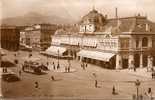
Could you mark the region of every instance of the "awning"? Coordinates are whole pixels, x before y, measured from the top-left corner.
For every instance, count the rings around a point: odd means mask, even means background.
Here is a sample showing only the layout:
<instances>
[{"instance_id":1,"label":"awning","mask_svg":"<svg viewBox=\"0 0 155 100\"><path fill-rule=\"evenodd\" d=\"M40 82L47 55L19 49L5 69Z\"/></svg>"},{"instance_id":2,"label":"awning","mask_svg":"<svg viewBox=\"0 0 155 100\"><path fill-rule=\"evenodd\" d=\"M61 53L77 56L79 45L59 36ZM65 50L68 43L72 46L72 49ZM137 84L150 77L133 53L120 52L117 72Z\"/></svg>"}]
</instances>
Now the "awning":
<instances>
[{"instance_id":1,"label":"awning","mask_svg":"<svg viewBox=\"0 0 155 100\"><path fill-rule=\"evenodd\" d=\"M60 55L61 57L66 50L66 48L62 47L54 46L50 46L45 52L45 54L57 56L59 53L59 57Z\"/></svg>"},{"instance_id":2,"label":"awning","mask_svg":"<svg viewBox=\"0 0 155 100\"><path fill-rule=\"evenodd\" d=\"M108 53L97 51L84 50L80 50L82 51L78 52L78 54L76 55L84 57L89 58L95 59L103 61L108 61L116 54L112 53Z\"/></svg>"}]
</instances>

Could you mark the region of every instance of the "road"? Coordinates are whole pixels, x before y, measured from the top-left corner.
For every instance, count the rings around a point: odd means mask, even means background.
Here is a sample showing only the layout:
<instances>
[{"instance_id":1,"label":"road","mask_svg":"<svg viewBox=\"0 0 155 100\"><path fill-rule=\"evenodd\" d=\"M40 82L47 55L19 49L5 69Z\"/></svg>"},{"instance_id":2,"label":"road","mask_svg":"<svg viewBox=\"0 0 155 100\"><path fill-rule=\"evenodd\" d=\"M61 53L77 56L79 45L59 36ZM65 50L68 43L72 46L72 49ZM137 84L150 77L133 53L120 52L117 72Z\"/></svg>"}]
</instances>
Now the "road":
<instances>
[{"instance_id":1,"label":"road","mask_svg":"<svg viewBox=\"0 0 155 100\"><path fill-rule=\"evenodd\" d=\"M88 66L84 71L80 66L80 62L76 60L74 60L70 62L72 66L71 66L74 71L69 73L61 72L53 70L47 71L46 74L42 75L38 75L22 72L22 75L20 76L22 80L21 81L9 83L2 81L1 86L2 86L2 90L4 97L12 98L29 97L38 97L43 98L43 97L55 99L65 99L63 98L72 99L104 99L109 100L113 99L124 100L131 100L133 94L136 94L136 88L134 82L137 78L141 81L140 90L140 94L144 94L150 86L152 89L152 91L155 91L155 86L154 88L155 81L149 78L133 75L121 71L105 69L94 65L88 64ZM29 53L21 51L18 53L20 54L15 57L13 52L8 52L8 53L4 58L3 56L3 60L7 60L12 61L16 58L20 61L17 67L14 67L8 68L18 74L20 67L24 60L21 58L28 56ZM47 57L40 55L36 52L33 52L33 57L42 57L41 62L46 64L47 60ZM60 62L61 68L68 65L67 61L61 59ZM53 58L48 58L48 60L51 64L54 60L55 64L57 64L57 59ZM117 93L117 95L112 95L112 89L114 85ZM35 84L36 80L39 84L39 88L35 89ZM98 88L95 88L95 78L98 82ZM56 80L55 81L51 80L51 76L55 76L54 77ZM96 73L96 78L91 74Z\"/></svg>"}]
</instances>

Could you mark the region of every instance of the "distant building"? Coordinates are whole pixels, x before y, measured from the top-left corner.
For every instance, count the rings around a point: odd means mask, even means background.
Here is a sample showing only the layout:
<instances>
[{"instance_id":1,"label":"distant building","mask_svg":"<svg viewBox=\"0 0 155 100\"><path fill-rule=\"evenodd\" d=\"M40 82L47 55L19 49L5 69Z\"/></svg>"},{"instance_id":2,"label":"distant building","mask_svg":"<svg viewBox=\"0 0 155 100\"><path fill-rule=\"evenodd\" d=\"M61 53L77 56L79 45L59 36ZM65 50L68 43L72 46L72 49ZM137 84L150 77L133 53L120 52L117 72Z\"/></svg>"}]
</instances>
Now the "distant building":
<instances>
[{"instance_id":1,"label":"distant building","mask_svg":"<svg viewBox=\"0 0 155 100\"><path fill-rule=\"evenodd\" d=\"M56 25L48 24L36 24L25 28L24 30L20 32L20 45L27 46L37 50L44 50L48 48L51 44L51 38L52 40L51 35L53 35L54 34L57 28L57 26Z\"/></svg>"},{"instance_id":2,"label":"distant building","mask_svg":"<svg viewBox=\"0 0 155 100\"><path fill-rule=\"evenodd\" d=\"M4 25L6 26L0 26L1 40L1 48L2 48L13 51L17 51L19 48L19 44L20 32L20 28L15 26L8 26Z\"/></svg>"},{"instance_id":3,"label":"distant building","mask_svg":"<svg viewBox=\"0 0 155 100\"><path fill-rule=\"evenodd\" d=\"M93 9L93 10L83 17L78 27L79 31L75 32L70 31L66 31L62 29L61 30L57 30L52 40L52 46L63 47L61 48L66 48L66 52L68 52L73 56L80 59L82 61L98 65L103 67L115 69L144 67L152 68L155 64L155 24L147 19L147 17L138 15L137 16L121 18L115 17L117 18L109 19L108 20L107 15L105 15L99 14L97 10Z\"/></svg>"}]
</instances>

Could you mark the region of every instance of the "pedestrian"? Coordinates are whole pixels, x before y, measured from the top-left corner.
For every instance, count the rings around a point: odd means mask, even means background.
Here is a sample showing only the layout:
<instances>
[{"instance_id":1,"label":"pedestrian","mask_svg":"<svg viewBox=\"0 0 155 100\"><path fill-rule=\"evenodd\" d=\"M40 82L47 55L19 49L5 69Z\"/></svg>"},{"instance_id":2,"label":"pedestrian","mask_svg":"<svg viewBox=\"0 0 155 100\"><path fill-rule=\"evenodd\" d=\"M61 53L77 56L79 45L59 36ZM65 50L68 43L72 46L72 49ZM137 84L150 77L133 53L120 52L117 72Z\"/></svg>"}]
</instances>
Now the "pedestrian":
<instances>
[{"instance_id":1,"label":"pedestrian","mask_svg":"<svg viewBox=\"0 0 155 100\"><path fill-rule=\"evenodd\" d=\"M54 76L51 76L51 79L54 81L55 80Z\"/></svg>"},{"instance_id":2,"label":"pedestrian","mask_svg":"<svg viewBox=\"0 0 155 100\"><path fill-rule=\"evenodd\" d=\"M57 65L57 69L61 68L60 67L59 62Z\"/></svg>"},{"instance_id":3,"label":"pedestrian","mask_svg":"<svg viewBox=\"0 0 155 100\"><path fill-rule=\"evenodd\" d=\"M46 65L47 63L47 69L49 70L50 69L49 66L49 62L47 61Z\"/></svg>"},{"instance_id":4,"label":"pedestrian","mask_svg":"<svg viewBox=\"0 0 155 100\"><path fill-rule=\"evenodd\" d=\"M98 88L98 82L99 81L95 80L95 88Z\"/></svg>"},{"instance_id":5,"label":"pedestrian","mask_svg":"<svg viewBox=\"0 0 155 100\"><path fill-rule=\"evenodd\" d=\"M19 71L19 76L21 76L21 72L22 73L20 69Z\"/></svg>"},{"instance_id":6,"label":"pedestrian","mask_svg":"<svg viewBox=\"0 0 155 100\"><path fill-rule=\"evenodd\" d=\"M134 67L134 72L136 72L136 67Z\"/></svg>"},{"instance_id":7,"label":"pedestrian","mask_svg":"<svg viewBox=\"0 0 155 100\"><path fill-rule=\"evenodd\" d=\"M7 67L5 67L5 71L7 74Z\"/></svg>"},{"instance_id":8,"label":"pedestrian","mask_svg":"<svg viewBox=\"0 0 155 100\"><path fill-rule=\"evenodd\" d=\"M68 72L70 72L70 67L68 67Z\"/></svg>"},{"instance_id":9,"label":"pedestrian","mask_svg":"<svg viewBox=\"0 0 155 100\"><path fill-rule=\"evenodd\" d=\"M154 76L154 73L153 72L151 74L153 80Z\"/></svg>"},{"instance_id":10,"label":"pedestrian","mask_svg":"<svg viewBox=\"0 0 155 100\"><path fill-rule=\"evenodd\" d=\"M115 93L116 95L115 87L116 86L113 86L112 91L113 96Z\"/></svg>"},{"instance_id":11,"label":"pedestrian","mask_svg":"<svg viewBox=\"0 0 155 100\"><path fill-rule=\"evenodd\" d=\"M86 69L87 67L87 62L85 65Z\"/></svg>"},{"instance_id":12,"label":"pedestrian","mask_svg":"<svg viewBox=\"0 0 155 100\"><path fill-rule=\"evenodd\" d=\"M53 61L53 68L55 71L55 63Z\"/></svg>"},{"instance_id":13,"label":"pedestrian","mask_svg":"<svg viewBox=\"0 0 155 100\"><path fill-rule=\"evenodd\" d=\"M81 68L85 67L84 66L82 62L81 64Z\"/></svg>"},{"instance_id":14,"label":"pedestrian","mask_svg":"<svg viewBox=\"0 0 155 100\"><path fill-rule=\"evenodd\" d=\"M152 73L152 77L154 80L155 76L155 72Z\"/></svg>"},{"instance_id":15,"label":"pedestrian","mask_svg":"<svg viewBox=\"0 0 155 100\"><path fill-rule=\"evenodd\" d=\"M66 65L65 70L66 73L68 69Z\"/></svg>"},{"instance_id":16,"label":"pedestrian","mask_svg":"<svg viewBox=\"0 0 155 100\"><path fill-rule=\"evenodd\" d=\"M39 88L39 84L36 80L35 84L35 88Z\"/></svg>"},{"instance_id":17,"label":"pedestrian","mask_svg":"<svg viewBox=\"0 0 155 100\"><path fill-rule=\"evenodd\" d=\"M5 73L4 68L1 68L3 69L3 73L4 71Z\"/></svg>"},{"instance_id":18,"label":"pedestrian","mask_svg":"<svg viewBox=\"0 0 155 100\"><path fill-rule=\"evenodd\" d=\"M6 67L3 68L4 73L6 73Z\"/></svg>"}]
</instances>

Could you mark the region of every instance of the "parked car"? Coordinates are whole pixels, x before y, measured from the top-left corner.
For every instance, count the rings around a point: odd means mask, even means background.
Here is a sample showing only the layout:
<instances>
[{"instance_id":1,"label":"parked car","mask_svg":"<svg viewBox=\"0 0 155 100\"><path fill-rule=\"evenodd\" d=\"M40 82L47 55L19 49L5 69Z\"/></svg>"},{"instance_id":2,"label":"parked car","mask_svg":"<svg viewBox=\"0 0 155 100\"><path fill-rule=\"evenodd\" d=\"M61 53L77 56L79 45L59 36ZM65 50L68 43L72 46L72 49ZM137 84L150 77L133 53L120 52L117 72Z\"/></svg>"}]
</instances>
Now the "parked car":
<instances>
[{"instance_id":1,"label":"parked car","mask_svg":"<svg viewBox=\"0 0 155 100\"><path fill-rule=\"evenodd\" d=\"M12 73L4 73L6 74L2 74L2 79L7 82L13 82L21 80L20 79L16 74Z\"/></svg>"}]
</instances>

